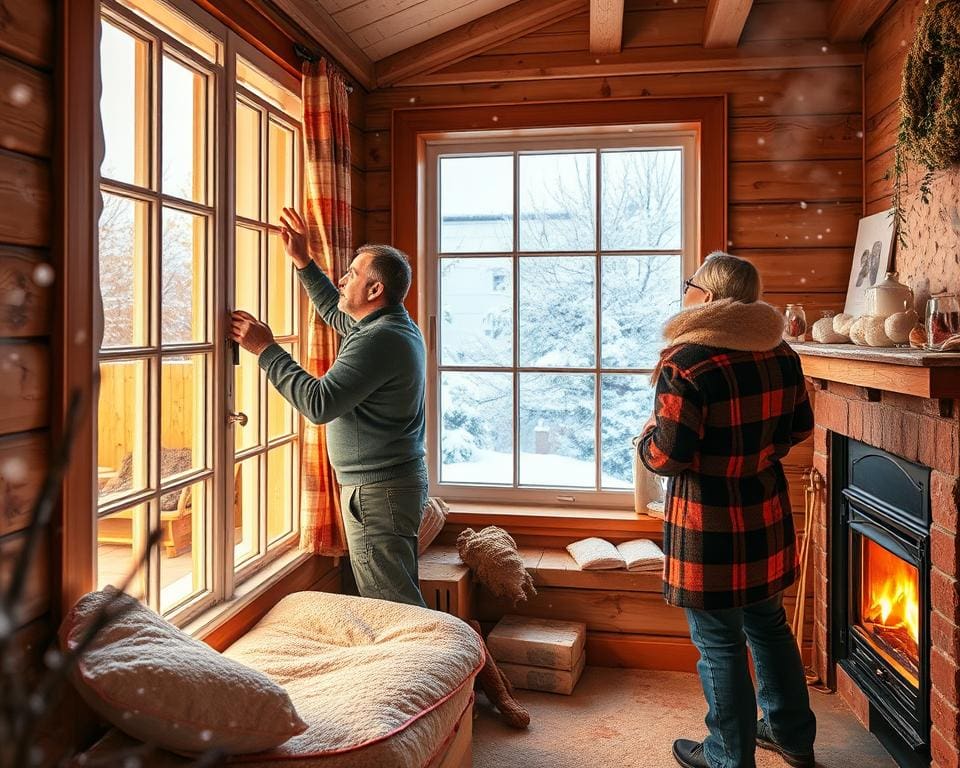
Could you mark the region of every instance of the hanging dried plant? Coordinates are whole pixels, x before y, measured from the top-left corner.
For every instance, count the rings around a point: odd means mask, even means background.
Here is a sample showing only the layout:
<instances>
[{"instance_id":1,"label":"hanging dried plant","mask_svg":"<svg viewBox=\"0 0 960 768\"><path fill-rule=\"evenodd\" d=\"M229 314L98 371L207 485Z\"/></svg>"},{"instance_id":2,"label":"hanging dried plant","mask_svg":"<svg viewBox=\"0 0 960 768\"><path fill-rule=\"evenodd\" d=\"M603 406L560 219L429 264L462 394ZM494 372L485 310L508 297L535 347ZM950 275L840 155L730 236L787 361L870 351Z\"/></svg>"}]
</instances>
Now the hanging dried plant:
<instances>
[{"instance_id":1,"label":"hanging dried plant","mask_svg":"<svg viewBox=\"0 0 960 768\"><path fill-rule=\"evenodd\" d=\"M901 117L894 153L893 213L901 247L909 246L905 208L908 163L917 163L924 171L918 189L921 201L929 205L932 184L935 174L960 163L960 0L938 0L928 4L918 22L916 34L904 66L900 101Z\"/></svg>"}]
</instances>

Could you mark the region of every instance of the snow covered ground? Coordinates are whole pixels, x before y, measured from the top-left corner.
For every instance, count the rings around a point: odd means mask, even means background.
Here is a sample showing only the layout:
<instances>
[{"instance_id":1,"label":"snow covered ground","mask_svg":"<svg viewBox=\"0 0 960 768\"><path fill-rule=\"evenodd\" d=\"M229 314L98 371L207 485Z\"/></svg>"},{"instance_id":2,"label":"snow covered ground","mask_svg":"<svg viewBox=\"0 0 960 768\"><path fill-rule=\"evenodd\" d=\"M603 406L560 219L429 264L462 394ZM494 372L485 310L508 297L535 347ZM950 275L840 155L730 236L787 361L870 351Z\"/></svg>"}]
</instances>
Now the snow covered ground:
<instances>
[{"instance_id":1,"label":"snow covered ground","mask_svg":"<svg viewBox=\"0 0 960 768\"><path fill-rule=\"evenodd\" d=\"M520 481L521 485L560 487L593 488L595 483L594 462L550 454L541 454L522 452L520 458ZM487 484L494 485L512 485L513 459L512 454L476 448L473 461L445 464L442 468L441 483ZM603 487L615 489L629 489L631 485L618 478L605 473L601 475Z\"/></svg>"}]
</instances>

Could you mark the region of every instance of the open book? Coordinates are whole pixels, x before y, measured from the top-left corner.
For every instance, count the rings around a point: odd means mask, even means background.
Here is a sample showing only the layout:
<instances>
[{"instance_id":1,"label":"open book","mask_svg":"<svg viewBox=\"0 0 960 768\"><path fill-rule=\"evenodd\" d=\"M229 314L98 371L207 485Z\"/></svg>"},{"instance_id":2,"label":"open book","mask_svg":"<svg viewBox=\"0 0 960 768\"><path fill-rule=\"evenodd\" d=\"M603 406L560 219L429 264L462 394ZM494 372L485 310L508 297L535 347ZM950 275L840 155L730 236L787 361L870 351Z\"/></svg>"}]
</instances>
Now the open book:
<instances>
[{"instance_id":1,"label":"open book","mask_svg":"<svg viewBox=\"0 0 960 768\"><path fill-rule=\"evenodd\" d=\"M663 569L664 554L656 543L648 539L635 539L615 545L604 539L593 537L575 542L567 546L567 550L582 570L625 569L636 572L659 572Z\"/></svg>"}]
</instances>

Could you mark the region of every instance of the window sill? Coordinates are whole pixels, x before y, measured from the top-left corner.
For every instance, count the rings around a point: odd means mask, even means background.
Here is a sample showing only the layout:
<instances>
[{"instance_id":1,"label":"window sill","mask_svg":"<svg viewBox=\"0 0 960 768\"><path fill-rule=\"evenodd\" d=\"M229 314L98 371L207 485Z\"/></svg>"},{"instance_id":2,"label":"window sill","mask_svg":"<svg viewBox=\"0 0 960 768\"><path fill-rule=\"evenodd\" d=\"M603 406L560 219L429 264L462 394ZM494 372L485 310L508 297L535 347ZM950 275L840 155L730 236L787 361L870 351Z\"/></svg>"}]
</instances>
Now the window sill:
<instances>
[{"instance_id":1,"label":"window sill","mask_svg":"<svg viewBox=\"0 0 960 768\"><path fill-rule=\"evenodd\" d=\"M633 509L588 509L567 507L464 502L448 502L449 510L446 523L457 525L497 525L510 531L533 532L582 533L588 535L624 536L657 535L662 534L663 520L643 514L637 514Z\"/></svg>"},{"instance_id":2,"label":"window sill","mask_svg":"<svg viewBox=\"0 0 960 768\"><path fill-rule=\"evenodd\" d=\"M234 596L231 600L216 605L190 620L181 630L200 640L204 640L221 631L242 612L252 606L257 600L308 563L316 556L294 549L290 552L278 557L261 571L245 581L235 591Z\"/></svg>"}]
</instances>

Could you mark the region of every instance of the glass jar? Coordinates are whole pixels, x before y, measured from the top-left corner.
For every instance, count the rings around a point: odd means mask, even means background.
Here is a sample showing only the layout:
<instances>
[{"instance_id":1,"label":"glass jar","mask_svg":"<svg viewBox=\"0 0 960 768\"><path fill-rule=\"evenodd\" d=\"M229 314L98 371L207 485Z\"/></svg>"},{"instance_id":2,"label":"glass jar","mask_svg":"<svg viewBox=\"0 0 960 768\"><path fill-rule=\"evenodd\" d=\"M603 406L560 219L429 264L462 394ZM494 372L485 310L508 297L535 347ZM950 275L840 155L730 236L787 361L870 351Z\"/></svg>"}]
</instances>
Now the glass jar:
<instances>
[{"instance_id":1,"label":"glass jar","mask_svg":"<svg viewBox=\"0 0 960 768\"><path fill-rule=\"evenodd\" d=\"M807 330L807 322L805 312L802 304L788 304L786 305L785 318L785 327L784 338L789 341L803 341Z\"/></svg>"},{"instance_id":2,"label":"glass jar","mask_svg":"<svg viewBox=\"0 0 960 768\"><path fill-rule=\"evenodd\" d=\"M954 294L943 294L929 298L926 309L925 325L926 335L926 348L933 350L942 350L946 343L952 339L960 333L960 299Z\"/></svg>"}]
</instances>

